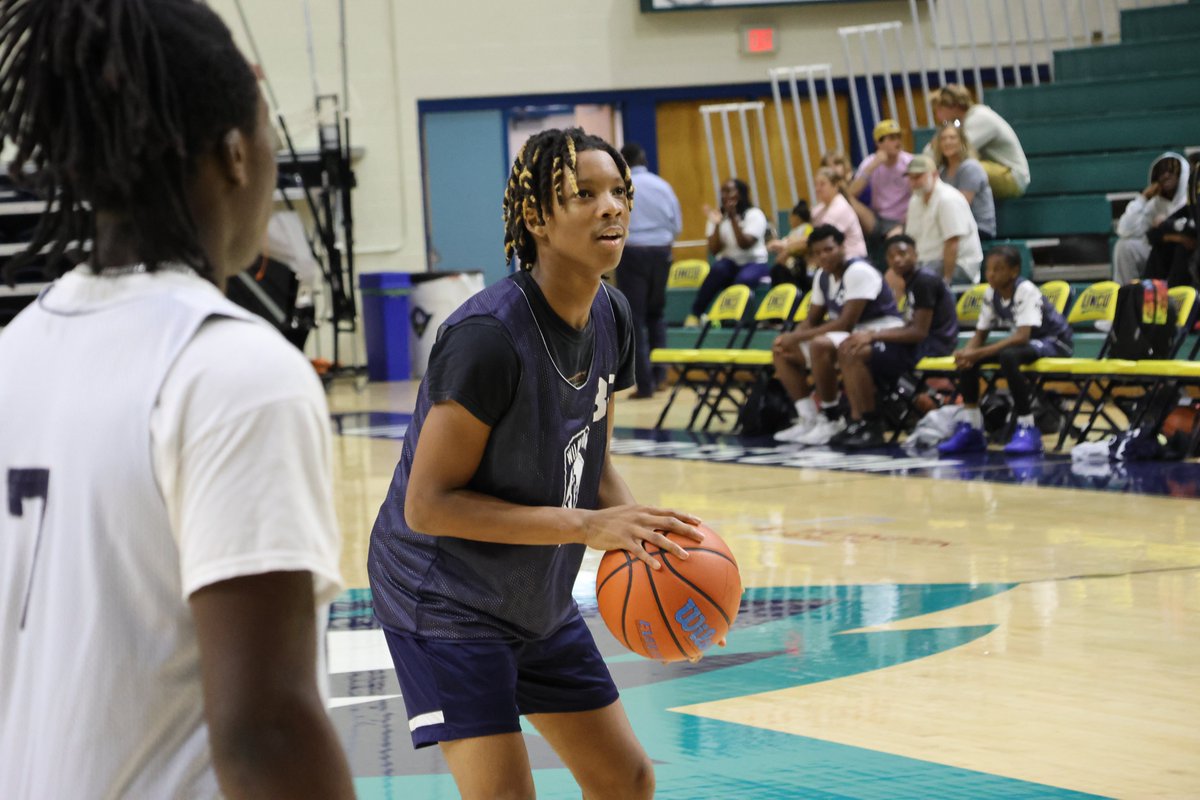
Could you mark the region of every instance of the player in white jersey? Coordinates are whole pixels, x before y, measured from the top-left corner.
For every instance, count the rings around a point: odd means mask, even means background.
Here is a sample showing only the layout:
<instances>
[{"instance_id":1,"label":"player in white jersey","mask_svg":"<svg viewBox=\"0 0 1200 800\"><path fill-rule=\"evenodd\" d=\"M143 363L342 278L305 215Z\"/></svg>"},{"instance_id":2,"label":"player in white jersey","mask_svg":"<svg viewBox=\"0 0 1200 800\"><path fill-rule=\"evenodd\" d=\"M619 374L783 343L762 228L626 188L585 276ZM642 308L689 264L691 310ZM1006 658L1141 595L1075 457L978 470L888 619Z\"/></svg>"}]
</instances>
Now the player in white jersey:
<instances>
[{"instance_id":1,"label":"player in white jersey","mask_svg":"<svg viewBox=\"0 0 1200 800\"><path fill-rule=\"evenodd\" d=\"M38 189L54 201L35 234L30 254L90 231L91 259L54 283L0 334L0 797L9 800L61 798L352 798L349 769L322 703L319 655L327 604L340 587L338 534L332 507L327 409L321 388L305 359L265 324L229 303L219 290L229 275L252 261L267 226L275 177L272 131L253 73L217 16L194 0L0 0L0 135L17 145L16 169L32 164Z\"/></svg>"}]
</instances>

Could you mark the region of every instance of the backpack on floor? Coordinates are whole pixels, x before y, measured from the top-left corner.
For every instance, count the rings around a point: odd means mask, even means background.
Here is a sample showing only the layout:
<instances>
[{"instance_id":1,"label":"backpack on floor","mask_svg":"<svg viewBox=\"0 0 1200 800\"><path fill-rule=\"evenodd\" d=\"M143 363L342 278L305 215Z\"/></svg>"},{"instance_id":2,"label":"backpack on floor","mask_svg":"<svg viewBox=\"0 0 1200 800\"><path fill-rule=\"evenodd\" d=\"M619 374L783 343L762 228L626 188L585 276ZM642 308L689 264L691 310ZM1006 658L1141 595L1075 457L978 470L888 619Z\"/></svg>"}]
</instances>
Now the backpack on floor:
<instances>
[{"instance_id":1,"label":"backpack on floor","mask_svg":"<svg viewBox=\"0 0 1200 800\"><path fill-rule=\"evenodd\" d=\"M1171 357L1170 351L1175 330L1175 310L1168 301L1168 288L1166 282L1161 280L1144 280L1122 286L1118 292L1108 357L1118 359L1165 359Z\"/></svg>"},{"instance_id":2,"label":"backpack on floor","mask_svg":"<svg viewBox=\"0 0 1200 800\"><path fill-rule=\"evenodd\" d=\"M795 416L795 407L781 383L773 378L765 382L757 382L751 389L739 412L735 431L744 436L766 436L788 427Z\"/></svg>"}]
</instances>

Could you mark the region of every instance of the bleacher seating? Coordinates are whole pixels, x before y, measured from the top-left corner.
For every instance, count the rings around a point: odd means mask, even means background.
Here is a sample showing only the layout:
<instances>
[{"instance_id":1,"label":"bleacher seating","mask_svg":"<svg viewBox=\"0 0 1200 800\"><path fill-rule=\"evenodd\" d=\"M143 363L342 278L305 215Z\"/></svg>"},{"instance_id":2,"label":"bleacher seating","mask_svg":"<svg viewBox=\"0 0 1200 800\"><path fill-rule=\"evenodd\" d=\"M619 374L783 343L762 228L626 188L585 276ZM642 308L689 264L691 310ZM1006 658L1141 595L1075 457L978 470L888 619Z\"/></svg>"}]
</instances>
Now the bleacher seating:
<instances>
[{"instance_id":1,"label":"bleacher seating","mask_svg":"<svg viewBox=\"0 0 1200 800\"><path fill-rule=\"evenodd\" d=\"M1188 145L1200 144L1200 96L1194 91L1200 72L1194 54L1200 42L1200 3L1122 10L1120 44L1087 47L1055 52L1054 83L989 90L985 101L1010 122L1018 134L1030 162L1031 182L1025 197L998 203L997 214L999 236L1018 239L1048 239L1068 246L1034 248L1035 278L1100 279L1110 275L1109 256L1114 221L1131 195L1144 187L1151 162L1165 150L1184 151Z\"/></svg>"}]
</instances>

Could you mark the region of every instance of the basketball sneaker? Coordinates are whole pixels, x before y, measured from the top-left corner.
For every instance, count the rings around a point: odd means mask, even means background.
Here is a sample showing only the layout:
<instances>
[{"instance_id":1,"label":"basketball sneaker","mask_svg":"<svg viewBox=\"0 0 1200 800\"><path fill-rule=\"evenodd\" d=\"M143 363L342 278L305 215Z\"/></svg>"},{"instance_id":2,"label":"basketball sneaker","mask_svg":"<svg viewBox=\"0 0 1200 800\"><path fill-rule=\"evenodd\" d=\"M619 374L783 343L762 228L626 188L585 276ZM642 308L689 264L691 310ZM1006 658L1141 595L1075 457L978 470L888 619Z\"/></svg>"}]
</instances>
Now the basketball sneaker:
<instances>
[{"instance_id":1,"label":"basketball sneaker","mask_svg":"<svg viewBox=\"0 0 1200 800\"><path fill-rule=\"evenodd\" d=\"M789 427L779 431L773 435L774 440L778 442L791 443L797 442L799 437L807 433L813 427L817 420L816 418L801 418Z\"/></svg>"},{"instance_id":2,"label":"basketball sneaker","mask_svg":"<svg viewBox=\"0 0 1200 800\"><path fill-rule=\"evenodd\" d=\"M1011 454L1029 455L1042 453L1044 448L1041 434L1038 428L1032 425L1018 425L1009 443L1004 446L1004 453Z\"/></svg>"},{"instance_id":3,"label":"basketball sneaker","mask_svg":"<svg viewBox=\"0 0 1200 800\"><path fill-rule=\"evenodd\" d=\"M834 436L844 430L847 426L845 419L841 417L833 421L822 413L808 431L798 436L794 441L797 443L809 446L827 445Z\"/></svg>"},{"instance_id":4,"label":"basketball sneaker","mask_svg":"<svg viewBox=\"0 0 1200 800\"><path fill-rule=\"evenodd\" d=\"M944 455L951 455L974 452L981 452L987 450L987 441L982 430L974 427L965 421L959 421L951 437L938 445L938 453Z\"/></svg>"},{"instance_id":5,"label":"basketball sneaker","mask_svg":"<svg viewBox=\"0 0 1200 800\"><path fill-rule=\"evenodd\" d=\"M843 436L835 437L840 445L852 450L881 448L886 446L886 438L882 421L876 420L871 422L859 421L859 425L852 433L849 427Z\"/></svg>"}]
</instances>

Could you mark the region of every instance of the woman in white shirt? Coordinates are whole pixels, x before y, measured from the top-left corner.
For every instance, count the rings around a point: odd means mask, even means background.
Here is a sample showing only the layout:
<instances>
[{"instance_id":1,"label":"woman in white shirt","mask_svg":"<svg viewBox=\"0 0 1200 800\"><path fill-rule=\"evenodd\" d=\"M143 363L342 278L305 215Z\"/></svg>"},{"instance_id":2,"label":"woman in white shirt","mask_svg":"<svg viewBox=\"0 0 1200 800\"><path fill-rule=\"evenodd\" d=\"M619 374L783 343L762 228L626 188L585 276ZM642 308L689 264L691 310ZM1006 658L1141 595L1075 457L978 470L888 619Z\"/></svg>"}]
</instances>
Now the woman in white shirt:
<instances>
[{"instance_id":1,"label":"woman in white shirt","mask_svg":"<svg viewBox=\"0 0 1200 800\"><path fill-rule=\"evenodd\" d=\"M729 178L721 187L721 211L705 205L705 212L708 218L706 230L708 250L714 257L714 262L706 278L698 290L692 305L691 313L685 324L696 325L718 293L730 285L743 284L753 287L760 283L769 281L768 251L766 245L766 235L769 228L768 220L763 211L752 204L747 185L738 178Z\"/></svg>"},{"instance_id":2,"label":"woman in white shirt","mask_svg":"<svg viewBox=\"0 0 1200 800\"><path fill-rule=\"evenodd\" d=\"M844 179L831 167L822 167L815 174L814 189L818 203L812 210L812 223L814 227L824 224L830 224L837 228L845 237L844 251L847 258L867 258L867 249L862 229L858 216L841 190Z\"/></svg>"}]
</instances>

